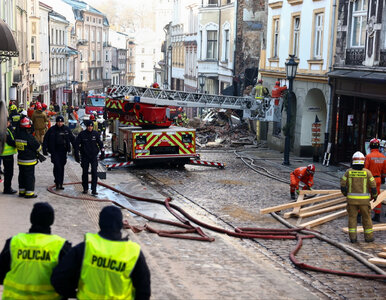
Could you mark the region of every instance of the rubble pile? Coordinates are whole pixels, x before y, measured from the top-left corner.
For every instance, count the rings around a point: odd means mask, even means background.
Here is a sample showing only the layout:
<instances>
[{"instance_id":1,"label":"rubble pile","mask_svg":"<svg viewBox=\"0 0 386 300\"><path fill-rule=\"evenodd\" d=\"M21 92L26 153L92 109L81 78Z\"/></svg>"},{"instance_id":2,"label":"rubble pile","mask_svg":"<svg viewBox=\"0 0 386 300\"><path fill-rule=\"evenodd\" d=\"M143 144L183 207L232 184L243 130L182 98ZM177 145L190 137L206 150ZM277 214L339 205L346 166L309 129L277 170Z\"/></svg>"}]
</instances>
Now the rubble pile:
<instances>
[{"instance_id":1,"label":"rubble pile","mask_svg":"<svg viewBox=\"0 0 386 300\"><path fill-rule=\"evenodd\" d=\"M254 133L249 129L249 124L242 120L237 114L230 110L225 110L221 109L219 110L211 110L201 119L197 117L190 120L188 126L196 129L196 144L198 148L218 148L235 147L247 145L256 145L256 138Z\"/></svg>"}]
</instances>

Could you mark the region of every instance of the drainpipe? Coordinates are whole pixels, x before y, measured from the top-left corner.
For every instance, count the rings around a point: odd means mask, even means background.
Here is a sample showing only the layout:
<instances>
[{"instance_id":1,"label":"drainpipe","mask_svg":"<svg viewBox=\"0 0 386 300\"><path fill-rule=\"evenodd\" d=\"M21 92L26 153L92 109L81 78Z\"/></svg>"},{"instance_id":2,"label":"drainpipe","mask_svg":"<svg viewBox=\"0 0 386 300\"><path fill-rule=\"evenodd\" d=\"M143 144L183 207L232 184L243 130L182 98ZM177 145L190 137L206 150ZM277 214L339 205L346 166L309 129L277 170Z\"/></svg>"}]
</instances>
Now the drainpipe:
<instances>
[{"instance_id":1,"label":"drainpipe","mask_svg":"<svg viewBox=\"0 0 386 300\"><path fill-rule=\"evenodd\" d=\"M337 0L333 0L332 19L332 24L330 24L330 34L331 36L329 44L329 72L333 71L332 70L333 62L332 63L333 57L333 52L335 36L335 24L336 14ZM328 79L329 91L329 100L327 106L327 115L325 131L324 150L326 153L329 140L329 129L331 121L330 119L331 119L330 115L332 110L333 96L333 89L332 84L330 79Z\"/></svg>"},{"instance_id":2,"label":"drainpipe","mask_svg":"<svg viewBox=\"0 0 386 300\"><path fill-rule=\"evenodd\" d=\"M222 12L221 5L220 3L219 9L219 13L218 20L219 24L218 35L218 51L217 58L218 70L220 66L220 37L222 33L221 26L221 14ZM218 84L216 94L220 94L220 86L219 73L218 75ZM222 42L224 42L223 40Z\"/></svg>"},{"instance_id":3,"label":"drainpipe","mask_svg":"<svg viewBox=\"0 0 386 300\"><path fill-rule=\"evenodd\" d=\"M48 53L49 63L48 67L49 73L49 99L50 103L53 101L51 91L51 85L52 87L51 80L52 71L51 68L51 46L50 48L51 43L50 20L50 11L48 14ZM56 103L56 99L55 98L54 103Z\"/></svg>"}]
</instances>

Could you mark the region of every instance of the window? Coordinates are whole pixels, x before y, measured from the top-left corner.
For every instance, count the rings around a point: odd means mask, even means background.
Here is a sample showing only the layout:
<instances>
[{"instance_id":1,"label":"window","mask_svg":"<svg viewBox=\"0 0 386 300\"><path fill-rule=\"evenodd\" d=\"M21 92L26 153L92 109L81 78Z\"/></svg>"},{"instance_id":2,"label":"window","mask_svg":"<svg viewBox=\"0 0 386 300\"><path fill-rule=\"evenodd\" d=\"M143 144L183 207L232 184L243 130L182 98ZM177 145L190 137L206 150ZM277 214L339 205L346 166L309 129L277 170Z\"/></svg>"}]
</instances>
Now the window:
<instances>
[{"instance_id":1,"label":"window","mask_svg":"<svg viewBox=\"0 0 386 300\"><path fill-rule=\"evenodd\" d=\"M353 3L352 21L351 28L351 47L364 47L365 43L366 31L366 22L367 9L368 3L367 5L368 0L358 0Z\"/></svg>"},{"instance_id":2,"label":"window","mask_svg":"<svg viewBox=\"0 0 386 300\"><path fill-rule=\"evenodd\" d=\"M97 61L99 62L101 60L100 57L100 51L97 51Z\"/></svg>"},{"instance_id":3,"label":"window","mask_svg":"<svg viewBox=\"0 0 386 300\"><path fill-rule=\"evenodd\" d=\"M208 31L207 32L207 53L206 58L209 59L216 59L217 47L217 31L215 30L210 30Z\"/></svg>"},{"instance_id":4,"label":"window","mask_svg":"<svg viewBox=\"0 0 386 300\"><path fill-rule=\"evenodd\" d=\"M99 29L97 32L97 42L100 42L101 40L101 32Z\"/></svg>"},{"instance_id":5,"label":"window","mask_svg":"<svg viewBox=\"0 0 386 300\"><path fill-rule=\"evenodd\" d=\"M96 21L95 17L94 19L93 17L93 23L97 22Z\"/></svg>"},{"instance_id":6,"label":"window","mask_svg":"<svg viewBox=\"0 0 386 300\"><path fill-rule=\"evenodd\" d=\"M132 64L129 64L129 72L132 72Z\"/></svg>"},{"instance_id":7,"label":"window","mask_svg":"<svg viewBox=\"0 0 386 300\"><path fill-rule=\"evenodd\" d=\"M315 15L315 28L314 33L315 31L314 41L314 45L313 54L314 58L321 58L322 45L323 37L323 23L324 15L323 13L319 13Z\"/></svg>"},{"instance_id":8,"label":"window","mask_svg":"<svg viewBox=\"0 0 386 300\"><path fill-rule=\"evenodd\" d=\"M297 16L293 18L293 37L292 44L293 42L292 49L292 53L296 56L294 57L299 57L299 45L300 27L300 18L301 17Z\"/></svg>"},{"instance_id":9,"label":"window","mask_svg":"<svg viewBox=\"0 0 386 300\"><path fill-rule=\"evenodd\" d=\"M83 81L84 79L83 71L81 69L80 74L80 81Z\"/></svg>"},{"instance_id":10,"label":"window","mask_svg":"<svg viewBox=\"0 0 386 300\"><path fill-rule=\"evenodd\" d=\"M129 56L132 57L133 51L131 48L129 51Z\"/></svg>"},{"instance_id":11,"label":"window","mask_svg":"<svg viewBox=\"0 0 386 300\"><path fill-rule=\"evenodd\" d=\"M146 79L146 77L143 77L144 82Z\"/></svg>"},{"instance_id":12,"label":"window","mask_svg":"<svg viewBox=\"0 0 386 300\"><path fill-rule=\"evenodd\" d=\"M95 30L93 29L91 29L91 41L94 42L95 40Z\"/></svg>"},{"instance_id":13,"label":"window","mask_svg":"<svg viewBox=\"0 0 386 300\"><path fill-rule=\"evenodd\" d=\"M83 53L84 52L80 51L80 61L83 61Z\"/></svg>"},{"instance_id":14,"label":"window","mask_svg":"<svg viewBox=\"0 0 386 300\"><path fill-rule=\"evenodd\" d=\"M225 51L224 55L225 61L228 61L229 57L229 30L225 30L224 33L224 40L225 46L224 53Z\"/></svg>"},{"instance_id":15,"label":"window","mask_svg":"<svg viewBox=\"0 0 386 300\"><path fill-rule=\"evenodd\" d=\"M203 55L203 33L201 29L199 34L200 42L200 57L198 58L202 59Z\"/></svg>"},{"instance_id":16,"label":"window","mask_svg":"<svg viewBox=\"0 0 386 300\"><path fill-rule=\"evenodd\" d=\"M87 26L84 31L84 39L87 40L89 39L89 32Z\"/></svg>"},{"instance_id":17,"label":"window","mask_svg":"<svg viewBox=\"0 0 386 300\"><path fill-rule=\"evenodd\" d=\"M273 57L277 58L278 56L279 37L280 29L279 27L280 25L279 19L274 19L273 22L273 40L272 57Z\"/></svg>"},{"instance_id":18,"label":"window","mask_svg":"<svg viewBox=\"0 0 386 300\"><path fill-rule=\"evenodd\" d=\"M91 51L91 61L95 61L95 51Z\"/></svg>"},{"instance_id":19,"label":"window","mask_svg":"<svg viewBox=\"0 0 386 300\"><path fill-rule=\"evenodd\" d=\"M58 30L56 30L55 34L56 32L55 39L55 44L58 45Z\"/></svg>"},{"instance_id":20,"label":"window","mask_svg":"<svg viewBox=\"0 0 386 300\"><path fill-rule=\"evenodd\" d=\"M89 16L88 17L87 15L86 20L89 21Z\"/></svg>"},{"instance_id":21,"label":"window","mask_svg":"<svg viewBox=\"0 0 386 300\"><path fill-rule=\"evenodd\" d=\"M31 37L31 60L34 61L36 60L36 52L35 54L36 48L36 37Z\"/></svg>"},{"instance_id":22,"label":"window","mask_svg":"<svg viewBox=\"0 0 386 300\"><path fill-rule=\"evenodd\" d=\"M108 52L106 52L106 55L105 60L108 61L109 60L108 57Z\"/></svg>"},{"instance_id":23,"label":"window","mask_svg":"<svg viewBox=\"0 0 386 300\"><path fill-rule=\"evenodd\" d=\"M145 48L142 48L141 51L141 53L145 53Z\"/></svg>"},{"instance_id":24,"label":"window","mask_svg":"<svg viewBox=\"0 0 386 300\"><path fill-rule=\"evenodd\" d=\"M144 62L141 62L141 68L144 68Z\"/></svg>"},{"instance_id":25,"label":"window","mask_svg":"<svg viewBox=\"0 0 386 300\"><path fill-rule=\"evenodd\" d=\"M217 6L218 2L218 0L208 0L208 6Z\"/></svg>"}]
</instances>

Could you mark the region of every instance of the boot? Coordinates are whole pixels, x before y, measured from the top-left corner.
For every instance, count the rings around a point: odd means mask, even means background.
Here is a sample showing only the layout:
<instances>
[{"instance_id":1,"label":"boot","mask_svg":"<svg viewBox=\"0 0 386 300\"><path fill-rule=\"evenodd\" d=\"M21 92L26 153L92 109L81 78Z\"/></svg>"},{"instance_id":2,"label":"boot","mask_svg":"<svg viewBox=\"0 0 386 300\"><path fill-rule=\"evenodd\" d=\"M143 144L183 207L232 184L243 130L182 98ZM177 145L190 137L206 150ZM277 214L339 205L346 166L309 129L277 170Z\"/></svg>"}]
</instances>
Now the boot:
<instances>
[{"instance_id":1,"label":"boot","mask_svg":"<svg viewBox=\"0 0 386 300\"><path fill-rule=\"evenodd\" d=\"M365 238L365 242L369 242L367 243L372 242L374 241L374 237L370 237L372 238Z\"/></svg>"},{"instance_id":2,"label":"boot","mask_svg":"<svg viewBox=\"0 0 386 300\"><path fill-rule=\"evenodd\" d=\"M375 213L372 219L373 223L374 222L380 223L380 213Z\"/></svg>"},{"instance_id":3,"label":"boot","mask_svg":"<svg viewBox=\"0 0 386 300\"><path fill-rule=\"evenodd\" d=\"M293 192L290 193L291 199L293 199L294 201L295 197L295 193Z\"/></svg>"}]
</instances>

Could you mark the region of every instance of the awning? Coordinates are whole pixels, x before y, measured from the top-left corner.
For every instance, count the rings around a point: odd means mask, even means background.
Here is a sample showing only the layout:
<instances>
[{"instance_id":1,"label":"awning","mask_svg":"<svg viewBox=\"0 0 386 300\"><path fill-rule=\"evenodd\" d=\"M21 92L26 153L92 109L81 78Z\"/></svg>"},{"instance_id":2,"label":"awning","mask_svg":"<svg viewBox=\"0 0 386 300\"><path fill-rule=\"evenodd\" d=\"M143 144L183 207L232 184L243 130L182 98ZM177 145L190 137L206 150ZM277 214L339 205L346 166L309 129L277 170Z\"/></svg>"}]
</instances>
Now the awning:
<instances>
[{"instance_id":1,"label":"awning","mask_svg":"<svg viewBox=\"0 0 386 300\"><path fill-rule=\"evenodd\" d=\"M1 19L0 20L0 59L3 61L7 60L11 57L18 57L19 55L15 39L10 29L6 23Z\"/></svg>"},{"instance_id":2,"label":"awning","mask_svg":"<svg viewBox=\"0 0 386 300\"><path fill-rule=\"evenodd\" d=\"M329 72L328 75L330 77L344 79L356 79L360 80L377 81L382 81L386 82L386 73L380 72L361 71L343 70L334 70L336 71Z\"/></svg>"}]
</instances>

